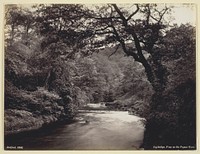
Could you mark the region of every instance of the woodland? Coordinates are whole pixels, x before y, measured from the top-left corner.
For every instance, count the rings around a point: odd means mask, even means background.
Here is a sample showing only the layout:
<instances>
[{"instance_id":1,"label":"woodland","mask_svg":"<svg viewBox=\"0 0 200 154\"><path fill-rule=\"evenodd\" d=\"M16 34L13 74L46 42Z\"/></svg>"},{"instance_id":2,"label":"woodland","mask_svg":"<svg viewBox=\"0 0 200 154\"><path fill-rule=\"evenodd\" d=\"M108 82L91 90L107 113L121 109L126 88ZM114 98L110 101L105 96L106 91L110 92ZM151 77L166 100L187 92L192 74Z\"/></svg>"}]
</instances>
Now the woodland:
<instances>
[{"instance_id":1,"label":"woodland","mask_svg":"<svg viewBox=\"0 0 200 154\"><path fill-rule=\"evenodd\" d=\"M104 102L111 110L128 111L132 114L144 118L145 129L143 143L141 147L146 150L150 150L156 145L196 146L196 49L196 36L195 27L189 24L170 25L170 19L164 18L173 10L173 6L169 6L162 4L103 4L99 5L71 4L40 4L29 7L25 7L13 4L5 6L4 43L4 72L5 76L4 83L5 87L4 94L4 119L5 135L41 128L46 125L57 122L67 123L75 117L80 108L89 103L97 103Z\"/></svg>"}]
</instances>

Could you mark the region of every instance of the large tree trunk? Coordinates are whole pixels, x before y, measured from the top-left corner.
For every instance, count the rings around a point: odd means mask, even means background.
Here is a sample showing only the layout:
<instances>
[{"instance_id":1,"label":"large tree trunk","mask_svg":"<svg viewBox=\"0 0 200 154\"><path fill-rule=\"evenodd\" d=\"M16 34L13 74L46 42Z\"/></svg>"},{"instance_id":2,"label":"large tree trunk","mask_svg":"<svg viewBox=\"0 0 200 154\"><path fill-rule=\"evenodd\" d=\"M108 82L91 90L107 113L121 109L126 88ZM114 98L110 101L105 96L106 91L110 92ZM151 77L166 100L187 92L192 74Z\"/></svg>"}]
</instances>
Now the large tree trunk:
<instances>
[{"instance_id":1,"label":"large tree trunk","mask_svg":"<svg viewBox=\"0 0 200 154\"><path fill-rule=\"evenodd\" d=\"M187 145L187 147L195 145L194 141L195 135L195 122L190 122L195 116L195 109L193 108L195 103L194 91L194 86L189 86L193 82L189 82L170 90L166 89L167 79L168 74L167 69L163 66L161 60L163 59L154 45L156 44L159 39L159 33L162 28L162 24L161 21L168 8L165 8L164 11L159 13L159 18L155 24L149 24L149 18L151 14L149 5L148 7L149 11L147 13L147 24L145 28L150 30L152 32L148 38L142 38L142 34L138 34L138 30L133 25L128 22L131 17L135 14L135 12L129 17L124 16L124 12L120 10L116 4L111 4L117 13L123 27L126 33L132 37L134 45L136 52L126 46L125 41L115 27L115 25L111 22L112 25L107 25L113 29L114 37L122 46L123 51L128 55L126 56L131 56L138 62L142 64L145 69L146 75L153 88L154 92L150 104L150 108L146 118L146 128L144 136L144 141L143 145L144 149L156 149L153 147L164 146L165 150L167 149L167 146L182 146ZM189 114L186 114L192 118L182 118L179 113L184 113L183 110L189 110L182 104L189 104L192 109L190 116ZM151 59L146 59L142 52L141 41L144 45L144 50L151 55ZM188 103L188 98L192 99L192 101ZM185 87L183 91L180 87ZM193 134L188 136L188 133ZM190 110L185 113L189 113ZM186 125L190 125L187 128ZM137 8L136 12L139 10ZM183 129L186 128L186 131ZM112 16L112 10L111 13ZM140 29L143 30L143 28Z\"/></svg>"}]
</instances>

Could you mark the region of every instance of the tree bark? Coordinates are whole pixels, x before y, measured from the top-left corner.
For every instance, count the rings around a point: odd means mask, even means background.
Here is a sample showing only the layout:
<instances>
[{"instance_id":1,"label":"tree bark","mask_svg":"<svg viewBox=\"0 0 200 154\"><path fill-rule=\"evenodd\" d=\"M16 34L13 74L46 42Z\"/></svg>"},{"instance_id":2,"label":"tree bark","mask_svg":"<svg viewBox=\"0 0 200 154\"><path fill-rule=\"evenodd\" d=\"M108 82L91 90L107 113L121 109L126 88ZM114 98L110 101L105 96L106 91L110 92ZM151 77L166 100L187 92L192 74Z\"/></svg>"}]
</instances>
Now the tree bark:
<instances>
[{"instance_id":1,"label":"tree bark","mask_svg":"<svg viewBox=\"0 0 200 154\"><path fill-rule=\"evenodd\" d=\"M152 84L154 91L159 93L160 94L163 92L164 88L165 80L164 82L163 77L165 75L160 75L165 72L163 71L165 70L162 65L160 61L159 63L159 59L157 60L155 59L157 58L153 57L158 55L153 55L152 52L153 47L157 39L155 40L153 40L153 44L147 49L149 54L150 52L151 54L154 65L152 67L144 56L142 52L142 48L141 47L140 42L136 33L133 28L128 23L128 21L120 10L117 6L116 4L111 4L119 15L121 19L126 32L131 35L134 41L135 46L137 51L137 53L132 52L128 51L126 47L125 48L125 43L121 40L116 30L117 29L114 29L114 33L116 33L117 39L121 44L122 46L123 51L129 56L132 56L135 60L139 62L144 66L147 77L150 83ZM138 11L138 10L139 9L135 10Z\"/></svg>"}]
</instances>

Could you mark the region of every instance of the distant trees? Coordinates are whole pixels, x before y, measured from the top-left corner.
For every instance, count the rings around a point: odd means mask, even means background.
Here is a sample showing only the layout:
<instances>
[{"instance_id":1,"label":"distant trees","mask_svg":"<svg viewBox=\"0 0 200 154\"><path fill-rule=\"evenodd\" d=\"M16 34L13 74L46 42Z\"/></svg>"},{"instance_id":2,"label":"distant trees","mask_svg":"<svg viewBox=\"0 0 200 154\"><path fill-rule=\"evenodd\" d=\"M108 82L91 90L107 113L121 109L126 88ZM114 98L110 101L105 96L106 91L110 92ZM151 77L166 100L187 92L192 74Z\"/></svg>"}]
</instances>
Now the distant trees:
<instances>
[{"instance_id":1,"label":"distant trees","mask_svg":"<svg viewBox=\"0 0 200 154\"><path fill-rule=\"evenodd\" d=\"M16 31L18 26L21 24L22 24L23 16L22 18L22 13L18 6L16 5L11 5L13 6L7 7L5 11L6 11L5 18L6 16L5 20L6 18L6 25L9 27L6 27L10 36L8 36L6 37L11 37L9 38L13 41L15 35L15 31Z\"/></svg>"},{"instance_id":2,"label":"distant trees","mask_svg":"<svg viewBox=\"0 0 200 154\"><path fill-rule=\"evenodd\" d=\"M82 58L77 58L74 62L72 67L74 68L74 72L72 76L72 81L74 85L75 86L79 87L86 95L89 99L87 103L91 102L95 103L111 101L114 101L117 95L118 90L117 92L116 90L119 86L120 82L120 77L119 77L122 73L121 67L120 69L117 63L121 63L119 62L109 61L108 56L108 54L104 55L100 54L95 54L88 57Z\"/></svg>"},{"instance_id":3,"label":"distant trees","mask_svg":"<svg viewBox=\"0 0 200 154\"><path fill-rule=\"evenodd\" d=\"M164 15L171 9L164 5L162 9L158 8L156 4L145 4L141 5L137 4L132 7L130 11L126 10L125 7L119 7L115 4L111 4L100 7L98 11L94 16L94 20L96 20L96 25L101 25L96 30L96 35L103 35L105 39L105 43L110 43L119 44L122 48L126 55L131 56L135 59L134 60L142 64L145 69L146 74L149 81L152 85L155 91L161 94L163 90L166 83L166 69L162 66L161 62L161 58L159 55L159 53L154 50L158 44L159 44L163 34L162 31L166 26L164 20ZM151 58L151 62L144 56L144 52L148 53ZM142 17L134 17L138 15Z\"/></svg>"},{"instance_id":4,"label":"distant trees","mask_svg":"<svg viewBox=\"0 0 200 154\"><path fill-rule=\"evenodd\" d=\"M113 101L125 94L136 95L138 99L144 99L140 101L149 101L143 97L151 97L150 87L144 88L151 84L154 94L148 103L150 108L146 114L146 129L144 141L144 149L152 149L152 145L164 144L174 144L184 137L184 144L194 143L195 134L189 135L190 140L187 142L187 135L190 131L195 130L195 96L191 94L195 89L195 28L189 25L185 25L169 27L164 15L170 13L171 8L163 4L136 4L130 5L126 4L122 5L111 4L99 5L63 4L42 4L34 6L34 11L22 8L17 5L10 5L6 7L5 37L6 39L5 69L6 79L19 89L30 91L36 91L38 87L43 87L48 91L57 93L62 99L63 106L67 114L71 112L73 116L77 106L80 105L77 101L84 103L87 101L95 102L104 101ZM125 60L121 57L109 62L106 56L111 58L120 50L127 56L133 59ZM104 56L93 53L107 47L112 48L112 52ZM181 98L184 95L192 99ZM172 132L176 132L178 137L175 136ZM178 131L185 127L185 131ZM186 90L180 91L183 86ZM182 121L177 125L175 122ZM191 111L187 110L186 105ZM92 56L86 57L92 53Z\"/></svg>"},{"instance_id":5,"label":"distant trees","mask_svg":"<svg viewBox=\"0 0 200 154\"><path fill-rule=\"evenodd\" d=\"M6 6L5 11L6 12L5 17L6 23L5 27L6 39L10 40L11 44L14 40L18 39L19 41L20 39L24 41L24 43L28 43L30 40L30 34L33 34L34 29L33 27L35 24L35 18L32 13L32 12L27 9L20 7L14 4L12 5L10 5Z\"/></svg>"},{"instance_id":6,"label":"distant trees","mask_svg":"<svg viewBox=\"0 0 200 154\"><path fill-rule=\"evenodd\" d=\"M135 4L128 7L121 5L109 4L95 8L99 11L95 10L93 15L94 23L97 28L94 34L104 39L99 41L99 44L107 44L115 46L117 50L120 45L126 55L133 57L133 59L144 67L148 81L151 83L154 93L151 100L149 113L146 118L147 119L145 136L143 145L145 149L152 149L154 145L167 145L179 144L190 144L195 145L193 141L195 132L192 136L190 141L186 142L179 142L175 136L172 133L173 128L178 129L183 125L175 127L171 125L172 120L174 122L178 119L182 119L181 114L169 116L175 111L168 108L175 98L171 97L172 100L165 101L164 98L170 95L170 90L172 93L174 86L172 83L177 86L187 82L188 77L179 75L180 79L174 77L174 73L185 74L183 70L177 70L176 66L183 66L187 65L189 72L192 73L193 82L195 69L194 64L195 58L194 54L195 48L194 32L192 26L184 26L176 27L167 32L168 25L164 16L170 12L171 8L164 5L158 7L157 4ZM191 123L188 121L183 124L191 126L186 130L189 134L191 130L195 130L195 123ZM188 135L185 131L176 135L181 136L184 138ZM179 94L174 94L177 98L178 104L187 100L180 100L180 96L176 96ZM195 103L190 103L190 107L194 109L195 107ZM176 112L182 112L182 108L177 108ZM190 64L186 63L189 59L194 62ZM190 101L192 102L196 99L192 96ZM186 114L190 117L190 113L189 110ZM176 64L176 60L183 63ZM191 119L195 119L194 112ZM190 88L189 92L194 91L194 89ZM174 82L172 78L176 78L176 83ZM185 57L188 60L180 60ZM166 129L172 130L167 132ZM98 38L96 43L98 44ZM170 135L170 138L166 137Z\"/></svg>"}]
</instances>

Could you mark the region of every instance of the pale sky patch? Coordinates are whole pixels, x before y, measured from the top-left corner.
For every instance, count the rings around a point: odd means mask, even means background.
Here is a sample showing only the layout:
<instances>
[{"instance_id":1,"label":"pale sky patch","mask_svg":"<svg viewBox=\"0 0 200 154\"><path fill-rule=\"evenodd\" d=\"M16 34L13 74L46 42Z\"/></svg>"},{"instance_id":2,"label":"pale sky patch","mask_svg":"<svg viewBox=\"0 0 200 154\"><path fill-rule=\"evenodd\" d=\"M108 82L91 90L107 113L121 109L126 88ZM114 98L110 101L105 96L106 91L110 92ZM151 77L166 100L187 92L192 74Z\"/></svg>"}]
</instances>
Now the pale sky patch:
<instances>
[{"instance_id":1,"label":"pale sky patch","mask_svg":"<svg viewBox=\"0 0 200 154\"><path fill-rule=\"evenodd\" d=\"M196 6L191 4L185 5L181 4L183 5L179 4L181 5L175 5L174 9L173 7L172 17L174 17L174 19L173 23L177 23L179 26L181 23L184 24L189 23L194 26L196 25Z\"/></svg>"},{"instance_id":2,"label":"pale sky patch","mask_svg":"<svg viewBox=\"0 0 200 154\"><path fill-rule=\"evenodd\" d=\"M196 25L196 8L195 4L191 4L187 3L189 4L165 4L168 5L173 6L172 10L171 15L169 15L165 18L168 20L170 20L170 23L179 25L188 23L194 26ZM29 4L21 4L20 6L27 8L31 10L31 5ZM162 3L158 4L160 3L157 4L163 6L164 3ZM95 4L93 5L97 5L99 4ZM124 4L119 4L122 5Z\"/></svg>"}]
</instances>

